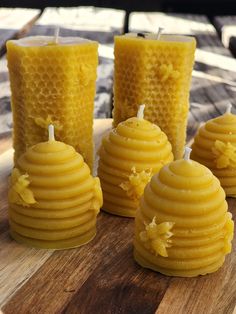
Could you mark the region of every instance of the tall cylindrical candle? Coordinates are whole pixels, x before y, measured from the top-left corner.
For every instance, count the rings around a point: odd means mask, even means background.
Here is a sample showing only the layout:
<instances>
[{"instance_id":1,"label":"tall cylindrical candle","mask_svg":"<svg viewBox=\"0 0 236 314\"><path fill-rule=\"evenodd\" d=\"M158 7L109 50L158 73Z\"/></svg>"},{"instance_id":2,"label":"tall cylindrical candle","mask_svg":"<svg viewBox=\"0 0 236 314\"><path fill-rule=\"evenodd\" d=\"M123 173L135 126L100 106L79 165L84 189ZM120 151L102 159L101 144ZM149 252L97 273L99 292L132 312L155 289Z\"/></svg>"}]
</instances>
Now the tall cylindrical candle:
<instances>
[{"instance_id":1,"label":"tall cylindrical candle","mask_svg":"<svg viewBox=\"0 0 236 314\"><path fill-rule=\"evenodd\" d=\"M145 119L157 124L166 134L172 145L174 155L177 159L182 157L186 136L186 128L189 103L189 95L191 75L194 61L194 54L196 43L194 38L185 36L145 34L131 34L115 37L115 64L114 107L114 126L130 117L134 116L140 103L146 103L145 115Z\"/></svg>"},{"instance_id":2,"label":"tall cylindrical candle","mask_svg":"<svg viewBox=\"0 0 236 314\"><path fill-rule=\"evenodd\" d=\"M12 105L14 129L14 138L15 160L29 147L39 142L47 140L47 126L52 122L55 126L57 134L57 139L65 142L73 146L77 151L81 153L91 168L93 161L93 148L92 135L93 115L95 88L96 72L98 61L98 44L95 42L75 37L58 37L56 41L54 37L35 36L37 37L28 37L18 40L10 40L7 44L7 55L10 78L12 97Z\"/></svg>"}]
</instances>

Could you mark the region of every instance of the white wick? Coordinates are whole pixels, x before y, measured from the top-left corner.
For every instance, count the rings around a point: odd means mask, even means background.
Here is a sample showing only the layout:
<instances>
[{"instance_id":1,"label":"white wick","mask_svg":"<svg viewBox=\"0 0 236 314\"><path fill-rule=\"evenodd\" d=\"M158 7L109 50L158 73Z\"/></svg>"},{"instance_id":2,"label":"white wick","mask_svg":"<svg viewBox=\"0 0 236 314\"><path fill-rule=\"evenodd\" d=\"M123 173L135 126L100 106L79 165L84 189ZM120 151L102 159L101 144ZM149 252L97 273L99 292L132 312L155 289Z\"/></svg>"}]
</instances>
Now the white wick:
<instances>
[{"instance_id":1,"label":"white wick","mask_svg":"<svg viewBox=\"0 0 236 314\"><path fill-rule=\"evenodd\" d=\"M137 118L140 119L144 119L144 116L145 104L141 105L140 104L137 114Z\"/></svg>"},{"instance_id":2,"label":"white wick","mask_svg":"<svg viewBox=\"0 0 236 314\"><path fill-rule=\"evenodd\" d=\"M55 140L54 131L54 125L50 124L48 127L48 129L49 141L54 141Z\"/></svg>"},{"instance_id":3,"label":"white wick","mask_svg":"<svg viewBox=\"0 0 236 314\"><path fill-rule=\"evenodd\" d=\"M228 114L230 114L232 109L232 105L230 102L228 105L225 113Z\"/></svg>"},{"instance_id":4,"label":"white wick","mask_svg":"<svg viewBox=\"0 0 236 314\"><path fill-rule=\"evenodd\" d=\"M55 29L54 36L54 43L57 44L58 44L59 38L59 34L60 28L58 25Z\"/></svg>"},{"instance_id":5,"label":"white wick","mask_svg":"<svg viewBox=\"0 0 236 314\"><path fill-rule=\"evenodd\" d=\"M161 39L160 38L160 36L164 29L163 27L159 27L157 34L157 40Z\"/></svg>"},{"instance_id":6,"label":"white wick","mask_svg":"<svg viewBox=\"0 0 236 314\"><path fill-rule=\"evenodd\" d=\"M184 156L184 160L189 161L190 160L190 156L192 149L191 148L186 146L185 149Z\"/></svg>"}]
</instances>

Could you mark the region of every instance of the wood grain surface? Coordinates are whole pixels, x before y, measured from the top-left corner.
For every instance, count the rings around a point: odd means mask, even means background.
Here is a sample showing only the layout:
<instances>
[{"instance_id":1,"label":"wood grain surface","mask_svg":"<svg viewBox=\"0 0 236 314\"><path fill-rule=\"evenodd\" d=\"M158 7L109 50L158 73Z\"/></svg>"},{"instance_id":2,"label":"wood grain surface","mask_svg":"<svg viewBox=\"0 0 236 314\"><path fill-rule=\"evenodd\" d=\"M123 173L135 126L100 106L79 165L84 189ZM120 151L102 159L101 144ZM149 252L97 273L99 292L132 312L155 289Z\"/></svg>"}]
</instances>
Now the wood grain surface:
<instances>
[{"instance_id":1,"label":"wood grain surface","mask_svg":"<svg viewBox=\"0 0 236 314\"><path fill-rule=\"evenodd\" d=\"M229 48L234 56L236 57L236 15L232 16L218 16L214 17L213 21L214 25L216 28L221 37L222 42L226 48Z\"/></svg>"}]
</instances>

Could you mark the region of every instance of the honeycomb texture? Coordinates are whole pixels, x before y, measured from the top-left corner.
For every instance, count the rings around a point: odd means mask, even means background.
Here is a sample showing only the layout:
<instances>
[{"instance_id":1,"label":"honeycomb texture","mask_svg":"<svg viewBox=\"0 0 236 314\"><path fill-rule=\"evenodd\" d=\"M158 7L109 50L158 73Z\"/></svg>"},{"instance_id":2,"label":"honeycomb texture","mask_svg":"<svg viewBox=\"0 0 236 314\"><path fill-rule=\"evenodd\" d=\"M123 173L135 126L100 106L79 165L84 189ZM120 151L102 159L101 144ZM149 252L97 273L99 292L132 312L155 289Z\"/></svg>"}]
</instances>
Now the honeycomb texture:
<instances>
[{"instance_id":1,"label":"honeycomb texture","mask_svg":"<svg viewBox=\"0 0 236 314\"><path fill-rule=\"evenodd\" d=\"M194 142L192 146L192 151L191 158L208 167L220 181L225 191L227 196L236 197L236 116L231 113L225 113L224 115L207 121L206 124L201 127L194 139Z\"/></svg>"},{"instance_id":2,"label":"honeycomb texture","mask_svg":"<svg viewBox=\"0 0 236 314\"><path fill-rule=\"evenodd\" d=\"M133 117L121 123L106 136L103 139L99 154L100 156L98 171L98 175L100 179L103 192L104 202L103 210L118 215L130 217L134 217L138 206L140 197L143 193L144 188L150 179L153 173L158 172L163 165L173 160L173 156L171 146L165 134L161 131L159 127L144 119Z\"/></svg>"},{"instance_id":3,"label":"honeycomb texture","mask_svg":"<svg viewBox=\"0 0 236 314\"><path fill-rule=\"evenodd\" d=\"M223 263L225 259L225 255L231 252L231 242L233 238L233 234L234 224L232 220L232 215L227 211L228 207L225 197L224 191L220 185L219 181L208 168L192 160L187 161L182 159L173 162L163 167L158 174L155 174L145 189L144 194L140 202L140 207L137 212L135 223L134 257L137 262L144 267L150 268L164 274L173 276L190 277L207 274L216 271Z\"/></svg>"},{"instance_id":4,"label":"honeycomb texture","mask_svg":"<svg viewBox=\"0 0 236 314\"><path fill-rule=\"evenodd\" d=\"M93 158L93 116L95 89L96 73L98 61L98 46L96 42L84 42L67 45L58 45L51 43L52 37L34 37L42 41L42 38L48 43L42 46L30 45L32 41L32 37L28 37L29 45L27 45L26 37L21 46L20 41L7 41L7 55L10 78L12 97L12 109L13 113L15 162L27 148L37 143L47 140L47 130L48 124L54 124L56 128L57 139L73 146L76 150L82 154L85 160L92 170Z\"/></svg>"},{"instance_id":5,"label":"honeycomb texture","mask_svg":"<svg viewBox=\"0 0 236 314\"><path fill-rule=\"evenodd\" d=\"M102 193L99 178L93 178L90 174L90 169L84 161L82 156L75 151L73 147L61 142L55 141L38 143L26 151L18 160L18 168L14 169L12 174L8 197L9 201L9 210L10 232L13 238L17 241L33 247L57 249L61 249L75 247L82 245L90 241L96 235L96 218L102 204Z\"/></svg>"},{"instance_id":6,"label":"honeycomb texture","mask_svg":"<svg viewBox=\"0 0 236 314\"><path fill-rule=\"evenodd\" d=\"M145 119L157 124L166 134L172 146L175 159L182 158L186 137L186 129L189 104L189 95L191 76L194 60L194 53L196 44L194 38L182 37L174 37L163 35L160 40L145 39L140 37L124 36L115 36L115 52L114 93L114 107L113 114L115 127L120 122L135 115L140 104L145 104ZM182 38L187 38L190 40L184 42Z\"/></svg>"}]
</instances>

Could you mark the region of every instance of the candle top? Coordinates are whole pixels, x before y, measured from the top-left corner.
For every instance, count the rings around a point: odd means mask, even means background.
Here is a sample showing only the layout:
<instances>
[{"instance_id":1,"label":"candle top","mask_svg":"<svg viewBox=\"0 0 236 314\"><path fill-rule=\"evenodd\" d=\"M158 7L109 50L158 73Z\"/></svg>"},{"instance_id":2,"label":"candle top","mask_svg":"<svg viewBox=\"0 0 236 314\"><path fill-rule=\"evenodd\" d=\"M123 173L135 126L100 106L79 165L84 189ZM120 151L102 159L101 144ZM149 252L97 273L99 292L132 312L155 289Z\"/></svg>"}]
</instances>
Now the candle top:
<instances>
[{"instance_id":1,"label":"candle top","mask_svg":"<svg viewBox=\"0 0 236 314\"><path fill-rule=\"evenodd\" d=\"M194 37L181 35L167 34L161 34L158 39L156 33L150 33L144 32L142 33L127 33L123 35L120 36L124 37L138 39L144 40L143 39L159 41L176 42L191 42L195 40ZM142 36L139 35L143 34L142 35Z\"/></svg>"},{"instance_id":2,"label":"candle top","mask_svg":"<svg viewBox=\"0 0 236 314\"><path fill-rule=\"evenodd\" d=\"M9 41L19 46L29 47L34 46L46 46L54 44L55 45L60 45L65 46L77 44L93 43L94 41L78 37L58 37L57 42L56 44L55 41L55 36L31 36L27 37L15 40L11 40Z\"/></svg>"}]
</instances>

